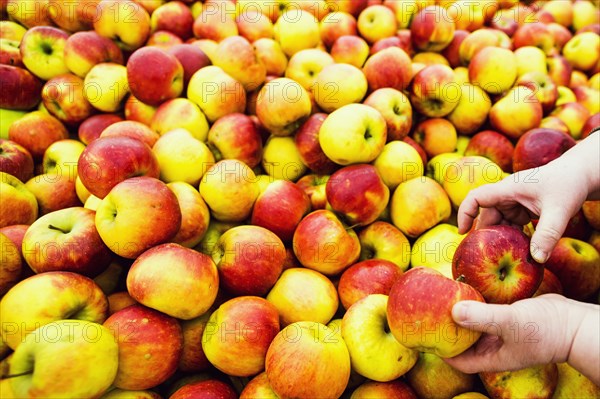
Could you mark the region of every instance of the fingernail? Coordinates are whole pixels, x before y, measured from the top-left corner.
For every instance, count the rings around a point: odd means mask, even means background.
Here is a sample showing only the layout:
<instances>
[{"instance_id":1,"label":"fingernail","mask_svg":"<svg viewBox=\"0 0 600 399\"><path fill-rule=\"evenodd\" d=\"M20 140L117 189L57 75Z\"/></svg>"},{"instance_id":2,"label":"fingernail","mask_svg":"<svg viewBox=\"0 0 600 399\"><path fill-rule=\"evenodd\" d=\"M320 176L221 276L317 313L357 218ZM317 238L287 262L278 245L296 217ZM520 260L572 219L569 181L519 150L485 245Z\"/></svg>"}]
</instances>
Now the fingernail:
<instances>
[{"instance_id":1,"label":"fingernail","mask_svg":"<svg viewBox=\"0 0 600 399\"><path fill-rule=\"evenodd\" d=\"M536 262L541 263L542 263L546 262L548 255L543 251L538 248L538 246L532 243L530 247L530 251L532 256Z\"/></svg>"},{"instance_id":2,"label":"fingernail","mask_svg":"<svg viewBox=\"0 0 600 399\"><path fill-rule=\"evenodd\" d=\"M452 309L452 316L455 321L460 322L466 321L467 319L468 304L467 304L460 302L454 305Z\"/></svg>"}]
</instances>

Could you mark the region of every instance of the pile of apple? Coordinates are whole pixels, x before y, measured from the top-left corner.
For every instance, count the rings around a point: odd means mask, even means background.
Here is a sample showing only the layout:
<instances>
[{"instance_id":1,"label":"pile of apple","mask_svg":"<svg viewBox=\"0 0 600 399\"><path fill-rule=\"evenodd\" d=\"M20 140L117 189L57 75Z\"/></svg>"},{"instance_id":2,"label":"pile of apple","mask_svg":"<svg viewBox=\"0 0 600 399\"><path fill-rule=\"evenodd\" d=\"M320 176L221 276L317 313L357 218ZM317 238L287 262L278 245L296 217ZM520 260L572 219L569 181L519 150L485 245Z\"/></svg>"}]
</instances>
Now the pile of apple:
<instances>
[{"instance_id":1,"label":"pile of apple","mask_svg":"<svg viewBox=\"0 0 600 399\"><path fill-rule=\"evenodd\" d=\"M480 336L453 323L450 314L452 304L464 298L503 304L546 293L559 293L578 300L597 302L600 285L600 201L588 201L572 220L544 268L529 256L529 238L536 221L522 229L500 226L458 234L455 212L471 189L509 177L536 184L536 168L558 157L600 125L600 11L594 1L435 0L4 0L0 1L0 360L2 398L414 398L599 397L600 389L566 364L549 364L514 372L463 374L442 361L470 347Z\"/></svg>"}]
</instances>

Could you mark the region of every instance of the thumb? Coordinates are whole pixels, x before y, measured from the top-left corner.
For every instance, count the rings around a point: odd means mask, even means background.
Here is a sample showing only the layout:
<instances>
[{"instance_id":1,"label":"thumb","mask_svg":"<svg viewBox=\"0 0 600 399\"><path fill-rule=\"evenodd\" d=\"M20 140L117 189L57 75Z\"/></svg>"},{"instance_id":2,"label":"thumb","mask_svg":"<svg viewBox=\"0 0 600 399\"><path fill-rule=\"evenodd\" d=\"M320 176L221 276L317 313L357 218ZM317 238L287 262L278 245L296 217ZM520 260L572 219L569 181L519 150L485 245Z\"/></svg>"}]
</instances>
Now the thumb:
<instances>
[{"instance_id":1,"label":"thumb","mask_svg":"<svg viewBox=\"0 0 600 399\"><path fill-rule=\"evenodd\" d=\"M546 262L555 246L564 232L569 221L569 217L562 208L547 209L547 207L541 214L530 244L530 251L532 256L538 263L542 263Z\"/></svg>"},{"instance_id":2,"label":"thumb","mask_svg":"<svg viewBox=\"0 0 600 399\"><path fill-rule=\"evenodd\" d=\"M501 336L503 331L507 331L514 322L514 317L512 309L509 305L489 304L476 301L460 301L453 306L452 311L452 316L455 322L464 327L476 331L478 331L493 335Z\"/></svg>"}]
</instances>

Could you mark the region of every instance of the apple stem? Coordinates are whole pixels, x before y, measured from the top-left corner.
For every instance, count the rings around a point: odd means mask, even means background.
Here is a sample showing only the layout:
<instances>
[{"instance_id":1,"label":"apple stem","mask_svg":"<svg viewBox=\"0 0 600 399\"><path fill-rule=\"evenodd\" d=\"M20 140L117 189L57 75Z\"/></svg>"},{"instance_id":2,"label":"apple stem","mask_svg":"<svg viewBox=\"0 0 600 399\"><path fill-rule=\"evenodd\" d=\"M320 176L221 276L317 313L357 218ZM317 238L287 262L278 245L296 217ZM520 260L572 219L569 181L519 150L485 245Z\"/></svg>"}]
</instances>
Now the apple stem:
<instances>
[{"instance_id":1,"label":"apple stem","mask_svg":"<svg viewBox=\"0 0 600 399\"><path fill-rule=\"evenodd\" d=\"M31 370L30 372L25 372L16 374L8 375L2 375L1 377L2 379L6 379L15 378L32 374Z\"/></svg>"},{"instance_id":2,"label":"apple stem","mask_svg":"<svg viewBox=\"0 0 600 399\"><path fill-rule=\"evenodd\" d=\"M457 280L455 281L464 283L466 280L465 276L463 275L461 275L455 279Z\"/></svg>"},{"instance_id":3,"label":"apple stem","mask_svg":"<svg viewBox=\"0 0 600 399\"><path fill-rule=\"evenodd\" d=\"M63 233L63 234L67 234L68 232L61 229L57 227L52 225L48 225L49 230L50 229L59 231Z\"/></svg>"}]
</instances>

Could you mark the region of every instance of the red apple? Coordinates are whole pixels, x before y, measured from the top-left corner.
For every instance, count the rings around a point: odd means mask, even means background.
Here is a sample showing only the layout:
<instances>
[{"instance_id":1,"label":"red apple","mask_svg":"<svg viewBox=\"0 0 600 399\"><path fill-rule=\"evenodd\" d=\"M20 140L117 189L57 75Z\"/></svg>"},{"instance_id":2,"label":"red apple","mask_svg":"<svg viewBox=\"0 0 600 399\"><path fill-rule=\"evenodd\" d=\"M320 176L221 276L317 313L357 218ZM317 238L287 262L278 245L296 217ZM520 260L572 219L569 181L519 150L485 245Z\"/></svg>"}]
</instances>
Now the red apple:
<instances>
[{"instance_id":1,"label":"red apple","mask_svg":"<svg viewBox=\"0 0 600 399\"><path fill-rule=\"evenodd\" d=\"M261 137L258 129L256 125L249 116L239 113L233 113L219 118L211 127L208 133L207 144L215 156L215 160L219 161L223 159L236 159L243 162L247 165L252 168L261 163L263 148Z\"/></svg>"},{"instance_id":2,"label":"red apple","mask_svg":"<svg viewBox=\"0 0 600 399\"><path fill-rule=\"evenodd\" d=\"M2 88L0 95L0 108L19 110L27 110L36 106L40 100L41 89L43 85L42 81L30 73L27 69L16 66L2 64L0 67L0 85Z\"/></svg>"},{"instance_id":3,"label":"red apple","mask_svg":"<svg viewBox=\"0 0 600 399\"><path fill-rule=\"evenodd\" d=\"M146 104L141 101L134 96L130 94L125 103L124 107L124 111L125 119L130 120L137 121L145 124L150 126L152 122L154 114L156 113L157 107Z\"/></svg>"},{"instance_id":4,"label":"red apple","mask_svg":"<svg viewBox=\"0 0 600 399\"><path fill-rule=\"evenodd\" d=\"M378 294L389 295L391 288L395 282L402 274L402 269L398 267L395 263L382 259L370 259L356 263L342 273L338 286L338 292L341 302L345 309L349 309L351 305L363 298L371 294Z\"/></svg>"},{"instance_id":5,"label":"red apple","mask_svg":"<svg viewBox=\"0 0 600 399\"><path fill-rule=\"evenodd\" d=\"M502 170L508 173L512 172L513 168L513 156L515 148L511 141L505 136L493 130L485 130L474 135L469 141L464 154L466 156L470 156L474 155L487 157L503 169Z\"/></svg>"},{"instance_id":6,"label":"red apple","mask_svg":"<svg viewBox=\"0 0 600 399\"><path fill-rule=\"evenodd\" d=\"M187 384L180 388L171 395L168 399L196 399L200 398L207 399L237 399L238 397L233 388L229 385L221 381L214 379L210 379L202 381Z\"/></svg>"},{"instance_id":7,"label":"red apple","mask_svg":"<svg viewBox=\"0 0 600 399\"><path fill-rule=\"evenodd\" d=\"M458 67L462 65L459 49L460 49L462 43L469 34L469 31L463 30L455 30L452 41L449 44L441 53L448 61L451 67L454 68Z\"/></svg>"},{"instance_id":8,"label":"red apple","mask_svg":"<svg viewBox=\"0 0 600 399\"><path fill-rule=\"evenodd\" d=\"M47 81L42 90L42 102L50 114L54 116L62 122L69 125L76 125L92 115L94 109L84 95L85 88L83 79L73 74L63 74L54 77Z\"/></svg>"},{"instance_id":9,"label":"red apple","mask_svg":"<svg viewBox=\"0 0 600 399\"><path fill-rule=\"evenodd\" d=\"M531 297L540 285L543 278L543 266L539 264L530 256L530 240L519 228L509 226L499 225L471 231L458 246L454 254L452 269L453 277L476 288L489 303L512 303L518 300Z\"/></svg>"},{"instance_id":10,"label":"red apple","mask_svg":"<svg viewBox=\"0 0 600 399\"><path fill-rule=\"evenodd\" d=\"M412 41L416 49L423 51L430 51L439 52L448 46L453 39L455 28L454 20L448 14L448 10L440 6L435 5L426 7L417 13L413 18L410 25Z\"/></svg>"},{"instance_id":11,"label":"red apple","mask_svg":"<svg viewBox=\"0 0 600 399\"><path fill-rule=\"evenodd\" d=\"M417 399L418 397L410 386L400 378L393 381L387 382L368 381L362 384L353 391L351 398L354 399L381 398L408 399Z\"/></svg>"},{"instance_id":12,"label":"red apple","mask_svg":"<svg viewBox=\"0 0 600 399\"><path fill-rule=\"evenodd\" d=\"M587 220L592 227L593 228L600 231L600 199L595 201L585 201L582 206L582 210Z\"/></svg>"},{"instance_id":13,"label":"red apple","mask_svg":"<svg viewBox=\"0 0 600 399\"><path fill-rule=\"evenodd\" d=\"M338 166L325 155L322 150L319 141L319 131L328 114L320 113L315 113L308 118L300 128L296 131L295 138L295 142L301 157L304 164L315 173L320 174L328 174L333 172Z\"/></svg>"},{"instance_id":14,"label":"red apple","mask_svg":"<svg viewBox=\"0 0 600 399\"><path fill-rule=\"evenodd\" d=\"M570 85L572 71L573 69L571 65L563 56L559 55L554 55L546 58L546 62L548 69L548 74L554 83L558 86L562 86L569 87Z\"/></svg>"},{"instance_id":15,"label":"red apple","mask_svg":"<svg viewBox=\"0 0 600 399\"><path fill-rule=\"evenodd\" d=\"M543 277L542 281L540 285L532 297L534 297L550 293L553 293L563 295L563 290L562 285L559 280L554 273L552 273L549 269L545 268Z\"/></svg>"},{"instance_id":16,"label":"red apple","mask_svg":"<svg viewBox=\"0 0 600 399\"><path fill-rule=\"evenodd\" d=\"M358 35L356 18L351 14L341 11L332 11L321 20L320 25L320 33L322 42L327 48L331 48L337 39L342 36L351 35L356 36Z\"/></svg>"},{"instance_id":17,"label":"red apple","mask_svg":"<svg viewBox=\"0 0 600 399\"><path fill-rule=\"evenodd\" d=\"M160 5L151 14L151 27L152 31L168 31L176 35L183 40L189 39L193 34L192 29L194 21L190 8L182 2L178 1L174 1Z\"/></svg>"},{"instance_id":18,"label":"red apple","mask_svg":"<svg viewBox=\"0 0 600 399\"><path fill-rule=\"evenodd\" d=\"M177 44L170 47L166 50L168 53L174 55L181 64L184 72L184 89L185 89L192 75L198 70L204 67L212 64L207 55L197 46L186 43L181 44Z\"/></svg>"},{"instance_id":19,"label":"red apple","mask_svg":"<svg viewBox=\"0 0 600 399\"><path fill-rule=\"evenodd\" d=\"M13 175L23 182L25 182L33 177L34 167L33 159L29 151L20 145L10 140L0 139L0 172L4 172Z\"/></svg>"},{"instance_id":20,"label":"red apple","mask_svg":"<svg viewBox=\"0 0 600 399\"><path fill-rule=\"evenodd\" d=\"M394 88L401 91L407 88L411 80L412 71L410 58L403 49L395 47L390 47L376 53L368 58L362 70L367 78L369 90L374 91L380 88L387 87Z\"/></svg>"},{"instance_id":21,"label":"red apple","mask_svg":"<svg viewBox=\"0 0 600 399\"><path fill-rule=\"evenodd\" d=\"M310 201L311 207L312 210L325 209L327 204L326 191L326 184L330 177L329 175L324 175L308 174L299 179L296 183L307 195Z\"/></svg>"},{"instance_id":22,"label":"red apple","mask_svg":"<svg viewBox=\"0 0 600 399\"><path fill-rule=\"evenodd\" d=\"M554 47L555 43L553 34L546 24L539 22L531 22L523 25L518 28L512 37L514 46L515 49L526 46L530 46L537 47L543 50L546 54L550 55L555 51Z\"/></svg>"},{"instance_id":23,"label":"red apple","mask_svg":"<svg viewBox=\"0 0 600 399\"><path fill-rule=\"evenodd\" d=\"M145 176L158 178L159 174L158 162L150 147L141 141L128 137L117 137L104 138L93 141L80 156L78 164L78 174L83 184L92 194L101 199L105 197L116 184L130 177Z\"/></svg>"},{"instance_id":24,"label":"red apple","mask_svg":"<svg viewBox=\"0 0 600 399\"><path fill-rule=\"evenodd\" d=\"M99 138L116 137L127 137L135 139L145 143L148 147L152 148L160 136L148 126L136 121L118 121L107 126L101 133Z\"/></svg>"},{"instance_id":25,"label":"red apple","mask_svg":"<svg viewBox=\"0 0 600 399\"><path fill-rule=\"evenodd\" d=\"M403 141L407 143L413 147L419 154L423 162L423 165L427 165L428 159L428 158L427 154L421 145L416 142L415 140L408 136L403 138Z\"/></svg>"},{"instance_id":26,"label":"red apple","mask_svg":"<svg viewBox=\"0 0 600 399\"><path fill-rule=\"evenodd\" d=\"M450 67L443 65L438 64L427 66L421 70L414 76L411 88L410 94L411 103L416 110L422 114L429 117L442 117L448 115L458 105L461 95L461 87L456 81L454 72Z\"/></svg>"},{"instance_id":27,"label":"red apple","mask_svg":"<svg viewBox=\"0 0 600 399\"><path fill-rule=\"evenodd\" d=\"M362 164L347 166L335 172L328 181L326 187L326 195L329 203L334 211L341 215L349 225L367 225L376 220L386 207L389 201L390 194L388 188L384 183L374 166Z\"/></svg>"},{"instance_id":28,"label":"red apple","mask_svg":"<svg viewBox=\"0 0 600 399\"><path fill-rule=\"evenodd\" d=\"M91 116L81 123L78 129L78 137L80 141L87 145L99 137L102 132L109 126L115 123L123 120L122 117L116 114L99 114Z\"/></svg>"},{"instance_id":29,"label":"red apple","mask_svg":"<svg viewBox=\"0 0 600 399\"><path fill-rule=\"evenodd\" d=\"M534 91L536 97L540 103L545 114L547 114L554 109L558 96L558 92L557 87L552 80L547 74L537 71L531 71L522 75L517 79L516 84L528 87L529 88Z\"/></svg>"},{"instance_id":30,"label":"red apple","mask_svg":"<svg viewBox=\"0 0 600 399\"><path fill-rule=\"evenodd\" d=\"M9 139L19 144L28 150L35 161L41 161L45 151L53 142L68 138L68 133L65 127L59 120L48 114L39 111L35 111L25 115L11 124L9 128Z\"/></svg>"},{"instance_id":31,"label":"red apple","mask_svg":"<svg viewBox=\"0 0 600 399\"><path fill-rule=\"evenodd\" d=\"M540 128L534 129L527 132L518 140L514 150L513 161L513 168L514 172L542 166L559 157L565 152L576 144L575 140L568 135L553 129Z\"/></svg>"},{"instance_id":32,"label":"red apple","mask_svg":"<svg viewBox=\"0 0 600 399\"><path fill-rule=\"evenodd\" d=\"M26 186L31 193L33 193L37 200L39 208L39 216L43 215L66 208L82 206L75 189L75 179L70 177L68 173L48 173L35 176L26 182Z\"/></svg>"},{"instance_id":33,"label":"red apple","mask_svg":"<svg viewBox=\"0 0 600 399\"><path fill-rule=\"evenodd\" d=\"M363 101L363 103L377 109L382 115L386 121L387 129L387 141L404 139L409 133L412 126L413 116L412 107L408 98L404 93L392 88L382 88L374 91Z\"/></svg>"},{"instance_id":34,"label":"red apple","mask_svg":"<svg viewBox=\"0 0 600 399\"><path fill-rule=\"evenodd\" d=\"M108 38L101 36L94 31L84 31L71 34L66 41L64 49L64 58L67 68L76 75L82 78L89 72L94 65L106 62L123 64L123 55L121 50L118 45Z\"/></svg>"}]
</instances>

